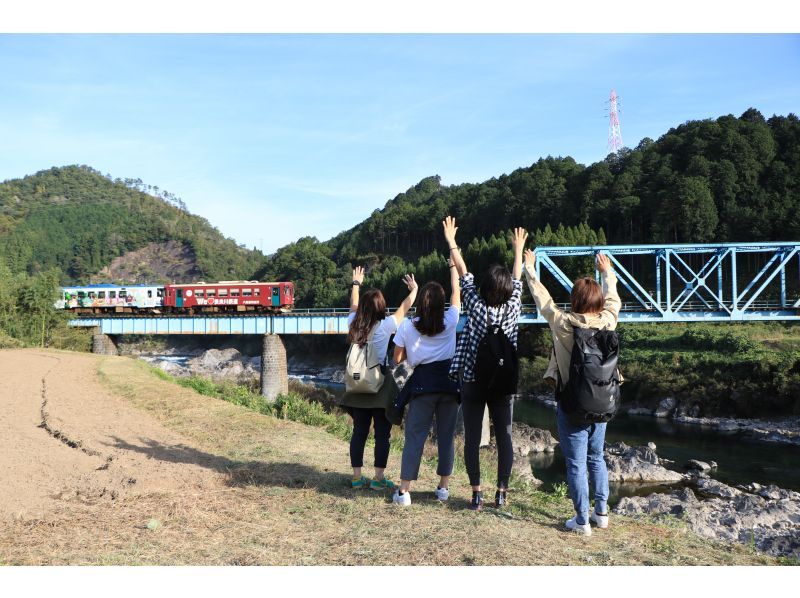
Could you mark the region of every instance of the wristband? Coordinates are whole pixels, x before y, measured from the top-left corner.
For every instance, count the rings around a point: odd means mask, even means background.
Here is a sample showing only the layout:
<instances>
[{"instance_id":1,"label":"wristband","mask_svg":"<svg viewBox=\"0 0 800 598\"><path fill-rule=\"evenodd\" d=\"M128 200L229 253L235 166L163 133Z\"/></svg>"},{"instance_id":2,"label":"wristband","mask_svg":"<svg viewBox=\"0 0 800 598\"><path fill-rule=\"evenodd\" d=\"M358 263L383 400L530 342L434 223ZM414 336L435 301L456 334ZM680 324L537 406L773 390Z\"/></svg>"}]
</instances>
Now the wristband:
<instances>
[{"instance_id":1,"label":"wristband","mask_svg":"<svg viewBox=\"0 0 800 598\"><path fill-rule=\"evenodd\" d=\"M455 245L457 246L451 247L448 249L452 252L454 250L460 249L459 246Z\"/></svg>"},{"instance_id":2,"label":"wristband","mask_svg":"<svg viewBox=\"0 0 800 598\"><path fill-rule=\"evenodd\" d=\"M359 281L355 280L353 280L351 284L351 286L361 286L361 283Z\"/></svg>"}]
</instances>

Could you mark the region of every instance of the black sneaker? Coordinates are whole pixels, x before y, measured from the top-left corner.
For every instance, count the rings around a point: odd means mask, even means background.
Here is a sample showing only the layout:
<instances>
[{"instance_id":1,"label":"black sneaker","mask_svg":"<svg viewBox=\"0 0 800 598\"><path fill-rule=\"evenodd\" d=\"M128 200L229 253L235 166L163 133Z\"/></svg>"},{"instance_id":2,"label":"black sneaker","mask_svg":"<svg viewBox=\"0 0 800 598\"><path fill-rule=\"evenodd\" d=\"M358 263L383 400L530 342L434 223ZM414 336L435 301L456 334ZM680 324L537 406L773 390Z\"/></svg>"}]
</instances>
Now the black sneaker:
<instances>
[{"instance_id":1,"label":"black sneaker","mask_svg":"<svg viewBox=\"0 0 800 598\"><path fill-rule=\"evenodd\" d=\"M505 489L501 490L497 490L495 496L495 508L499 508L507 506L508 502L506 490Z\"/></svg>"},{"instance_id":2,"label":"black sneaker","mask_svg":"<svg viewBox=\"0 0 800 598\"><path fill-rule=\"evenodd\" d=\"M480 511L483 505L482 492L478 491L479 492L474 492L470 503L468 509L476 511Z\"/></svg>"}]
</instances>

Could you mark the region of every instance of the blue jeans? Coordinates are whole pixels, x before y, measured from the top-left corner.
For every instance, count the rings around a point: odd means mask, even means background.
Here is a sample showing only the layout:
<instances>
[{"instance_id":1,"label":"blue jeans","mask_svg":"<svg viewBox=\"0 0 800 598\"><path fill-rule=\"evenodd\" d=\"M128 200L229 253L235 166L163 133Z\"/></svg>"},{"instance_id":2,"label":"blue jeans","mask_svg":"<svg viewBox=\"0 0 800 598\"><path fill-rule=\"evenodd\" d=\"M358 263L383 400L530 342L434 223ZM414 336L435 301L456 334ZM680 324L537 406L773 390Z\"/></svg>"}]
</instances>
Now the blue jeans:
<instances>
[{"instance_id":1,"label":"blue jeans","mask_svg":"<svg viewBox=\"0 0 800 598\"><path fill-rule=\"evenodd\" d=\"M568 487L577 517L576 522L582 525L588 523L589 507L589 486L591 485L595 503L595 512L603 514L607 513L608 487L608 474L604 456L604 442L607 423L601 423L582 426L572 425L559 406L557 414L557 422L559 439L566 462Z\"/></svg>"}]
</instances>

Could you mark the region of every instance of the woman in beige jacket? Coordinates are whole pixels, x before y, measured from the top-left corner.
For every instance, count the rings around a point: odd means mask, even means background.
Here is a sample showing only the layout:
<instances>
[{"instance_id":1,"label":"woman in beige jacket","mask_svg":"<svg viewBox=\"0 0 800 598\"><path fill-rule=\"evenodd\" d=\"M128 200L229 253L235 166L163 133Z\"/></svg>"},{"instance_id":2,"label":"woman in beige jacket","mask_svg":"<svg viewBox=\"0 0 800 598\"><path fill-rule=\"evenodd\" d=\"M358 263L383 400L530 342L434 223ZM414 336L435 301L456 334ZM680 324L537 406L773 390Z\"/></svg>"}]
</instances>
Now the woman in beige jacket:
<instances>
[{"instance_id":1,"label":"woman in beige jacket","mask_svg":"<svg viewBox=\"0 0 800 598\"><path fill-rule=\"evenodd\" d=\"M615 330L621 305L616 289L616 277L608 257L602 254L597 254L597 267L601 274L602 286L589 277L574 281L571 296L571 312L565 312L557 307L549 293L536 276L534 251L527 250L525 254L525 276L538 311L548 323L552 333L554 346L549 365L544 377L560 390L568 382L574 327ZM577 426L568 420L559 401L557 417L559 438L567 466L567 480L576 515L565 523L567 528L585 535L591 535L590 519L603 529L608 526L607 502L608 496L608 475L603 455L606 422ZM589 515L589 486L591 482L595 501L594 510Z\"/></svg>"}]
</instances>

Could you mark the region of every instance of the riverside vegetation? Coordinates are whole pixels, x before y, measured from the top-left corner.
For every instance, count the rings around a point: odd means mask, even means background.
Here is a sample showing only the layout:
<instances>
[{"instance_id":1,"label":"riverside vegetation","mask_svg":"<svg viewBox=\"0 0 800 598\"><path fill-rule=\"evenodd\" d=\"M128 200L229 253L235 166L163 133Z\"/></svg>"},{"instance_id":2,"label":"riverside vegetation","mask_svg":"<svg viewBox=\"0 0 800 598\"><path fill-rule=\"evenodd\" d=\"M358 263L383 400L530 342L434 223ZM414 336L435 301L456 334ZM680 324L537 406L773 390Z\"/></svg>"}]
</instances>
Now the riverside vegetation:
<instances>
[{"instance_id":1,"label":"riverside vegetation","mask_svg":"<svg viewBox=\"0 0 800 598\"><path fill-rule=\"evenodd\" d=\"M670 397L679 400L683 410L696 416L765 417L800 413L800 326L777 323L693 324L623 324L619 326L621 341L620 365L626 381L623 386L624 403L628 406L637 405L654 410L663 399ZM546 367L552 341L548 330L532 329L523 334L520 391L529 394L547 393L552 391L541 379Z\"/></svg>"}]
</instances>

